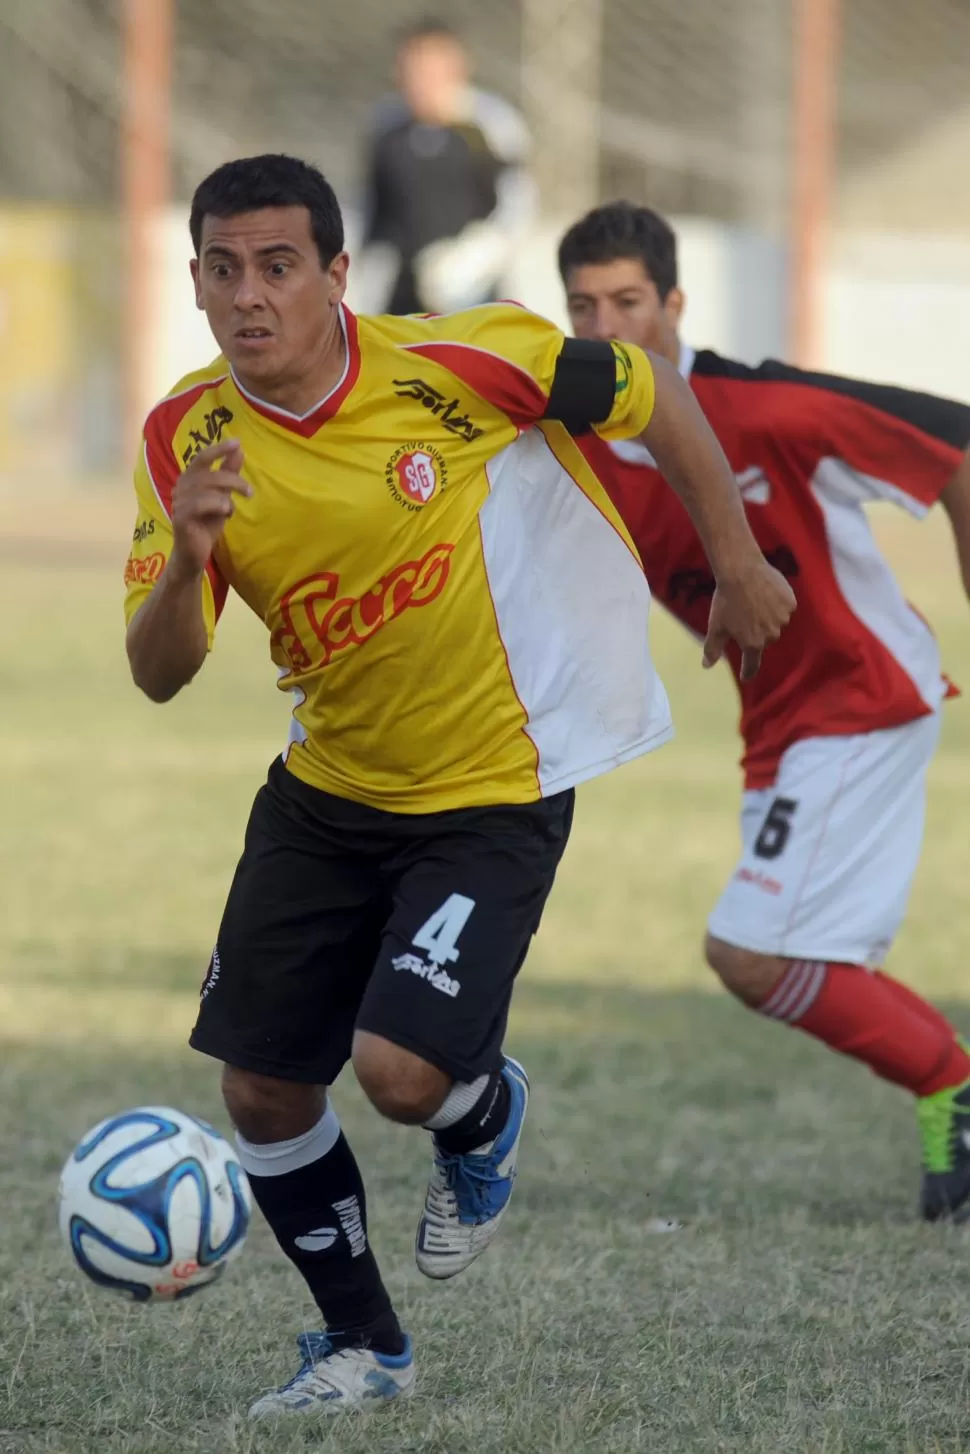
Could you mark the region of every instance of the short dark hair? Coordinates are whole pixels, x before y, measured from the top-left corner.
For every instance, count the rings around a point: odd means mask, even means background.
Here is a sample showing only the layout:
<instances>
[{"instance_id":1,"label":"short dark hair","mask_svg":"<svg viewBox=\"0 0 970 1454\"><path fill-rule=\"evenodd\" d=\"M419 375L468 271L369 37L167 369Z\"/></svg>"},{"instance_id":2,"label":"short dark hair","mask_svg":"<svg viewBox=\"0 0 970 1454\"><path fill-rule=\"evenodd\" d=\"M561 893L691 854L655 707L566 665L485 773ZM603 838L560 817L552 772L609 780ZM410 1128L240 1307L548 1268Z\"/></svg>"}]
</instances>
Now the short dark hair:
<instances>
[{"instance_id":1,"label":"short dark hair","mask_svg":"<svg viewBox=\"0 0 970 1454\"><path fill-rule=\"evenodd\" d=\"M398 48L401 49L413 43L431 39L442 39L461 44L461 38L452 25L437 16L427 15L417 21L402 28L398 33Z\"/></svg>"},{"instance_id":2,"label":"short dark hair","mask_svg":"<svg viewBox=\"0 0 970 1454\"><path fill-rule=\"evenodd\" d=\"M622 258L639 258L663 302L678 283L676 235L665 219L650 209L625 201L617 201L593 209L569 229L561 240L558 251L559 270L565 284L569 270L581 265L610 262Z\"/></svg>"},{"instance_id":3,"label":"short dark hair","mask_svg":"<svg viewBox=\"0 0 970 1454\"><path fill-rule=\"evenodd\" d=\"M189 227L195 251L199 254L204 216L229 218L264 208L302 206L309 211L311 231L323 266L327 267L344 246L344 228L340 207L332 187L320 171L309 163L284 154L266 154L227 162L208 175L198 186L192 200Z\"/></svg>"}]
</instances>

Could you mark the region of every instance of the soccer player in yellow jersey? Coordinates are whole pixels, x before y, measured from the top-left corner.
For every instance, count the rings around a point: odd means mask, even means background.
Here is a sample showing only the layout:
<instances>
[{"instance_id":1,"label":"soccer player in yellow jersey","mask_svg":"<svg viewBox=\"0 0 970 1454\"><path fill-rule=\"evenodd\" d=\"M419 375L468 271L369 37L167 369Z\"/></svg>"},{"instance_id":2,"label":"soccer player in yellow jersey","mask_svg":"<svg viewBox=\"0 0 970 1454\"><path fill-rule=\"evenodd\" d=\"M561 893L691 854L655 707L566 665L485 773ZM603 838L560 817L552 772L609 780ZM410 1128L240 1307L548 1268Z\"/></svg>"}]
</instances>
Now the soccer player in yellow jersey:
<instances>
[{"instance_id":1,"label":"soccer player in yellow jersey","mask_svg":"<svg viewBox=\"0 0 970 1454\"><path fill-rule=\"evenodd\" d=\"M170 700L202 667L230 587L267 623L272 658L294 703L289 744L258 793L204 985L192 1045L224 1062L223 1091L256 1201L320 1307L326 1331L300 1335L303 1363L294 1378L253 1405L254 1416L357 1408L410 1393L415 1365L368 1244L364 1186L326 1091L349 1059L367 1097L385 1118L430 1129L435 1159L415 1243L418 1267L431 1278L452 1277L486 1249L510 1198L528 1093L526 1073L502 1049L510 996L570 832L574 785L655 748L671 734L668 705L647 653L648 589L628 532L573 437L642 437L691 515L718 581L705 651L709 663L734 639L751 673L794 609L791 590L754 545L732 475L689 389L671 365L621 344L568 340L551 324L515 304L489 304L447 317L355 318L343 304L348 263L337 199L320 173L296 159L272 155L227 163L199 185L191 212L195 292L221 351L214 363L181 381L149 415L136 471L137 521L127 573L128 654L135 683L155 702Z\"/></svg>"}]
</instances>

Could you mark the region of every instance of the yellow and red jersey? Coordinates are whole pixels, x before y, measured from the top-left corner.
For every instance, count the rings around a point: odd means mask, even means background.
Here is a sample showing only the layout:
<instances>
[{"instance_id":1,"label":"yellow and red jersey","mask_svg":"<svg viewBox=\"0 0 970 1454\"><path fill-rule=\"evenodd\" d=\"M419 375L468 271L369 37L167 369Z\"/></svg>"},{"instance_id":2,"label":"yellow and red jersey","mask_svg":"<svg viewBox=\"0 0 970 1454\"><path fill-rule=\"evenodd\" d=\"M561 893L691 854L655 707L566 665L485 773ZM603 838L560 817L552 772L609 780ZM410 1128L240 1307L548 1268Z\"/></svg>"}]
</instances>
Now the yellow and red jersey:
<instances>
[{"instance_id":1,"label":"yellow and red jersey","mask_svg":"<svg viewBox=\"0 0 970 1454\"><path fill-rule=\"evenodd\" d=\"M619 345L592 357L551 324L514 304L493 304L438 318L359 318L341 309L346 348L345 374L329 396L300 418L246 394L223 358L183 381L149 414L135 480L139 514L126 576L129 621L159 580L172 546L170 503L177 478L196 452L223 436L241 440L252 498L239 498L206 572L203 606L211 640L230 587L266 622L282 688L295 693L287 766L302 780L329 792L386 810L414 813L485 804L525 802L560 790L657 746L671 732L666 696L651 667L647 643L648 591L631 536L561 419L577 421L587 401L591 424L604 439L634 437L646 427L653 405L653 374L646 355Z\"/></svg>"}]
</instances>

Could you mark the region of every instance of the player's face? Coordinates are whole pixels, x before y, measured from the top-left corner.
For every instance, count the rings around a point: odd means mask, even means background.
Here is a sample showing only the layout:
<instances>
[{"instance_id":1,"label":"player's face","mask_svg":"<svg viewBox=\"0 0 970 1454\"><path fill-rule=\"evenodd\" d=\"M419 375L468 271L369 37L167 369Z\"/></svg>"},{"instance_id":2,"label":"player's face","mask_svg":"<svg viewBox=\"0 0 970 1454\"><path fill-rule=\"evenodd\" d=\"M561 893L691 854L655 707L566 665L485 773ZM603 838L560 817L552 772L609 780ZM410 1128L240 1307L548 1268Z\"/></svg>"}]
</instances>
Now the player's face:
<instances>
[{"instance_id":1,"label":"player's face","mask_svg":"<svg viewBox=\"0 0 970 1454\"><path fill-rule=\"evenodd\" d=\"M399 89L413 115L420 121L430 124L447 124L454 120L459 109L460 98L468 78L467 61L463 49L457 40L446 36L429 36L413 40L403 47L397 59L397 78Z\"/></svg>"},{"instance_id":2,"label":"player's face","mask_svg":"<svg viewBox=\"0 0 970 1454\"><path fill-rule=\"evenodd\" d=\"M199 256L191 265L199 308L204 310L217 343L244 383L252 383L254 392L296 384L319 369L320 359L332 348L338 323L337 308L346 288L348 256L341 252L325 268L310 229L310 215L305 207L281 207L260 210L228 218L204 217Z\"/></svg>"},{"instance_id":3,"label":"player's face","mask_svg":"<svg viewBox=\"0 0 970 1454\"><path fill-rule=\"evenodd\" d=\"M678 353L677 330L685 299L679 289L673 289L663 301L639 258L619 258L608 262L585 264L571 269L566 281L568 310L573 331L577 337L632 343L677 361Z\"/></svg>"}]
</instances>

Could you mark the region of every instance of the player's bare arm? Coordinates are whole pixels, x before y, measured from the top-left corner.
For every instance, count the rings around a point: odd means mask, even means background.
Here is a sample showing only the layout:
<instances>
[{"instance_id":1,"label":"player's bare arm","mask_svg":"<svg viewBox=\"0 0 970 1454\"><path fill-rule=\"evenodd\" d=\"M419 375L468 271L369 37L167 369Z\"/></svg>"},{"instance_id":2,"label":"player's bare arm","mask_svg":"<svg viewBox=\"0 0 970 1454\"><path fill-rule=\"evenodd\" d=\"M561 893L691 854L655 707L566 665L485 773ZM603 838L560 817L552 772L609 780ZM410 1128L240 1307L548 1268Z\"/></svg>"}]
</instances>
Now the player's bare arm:
<instances>
[{"instance_id":1,"label":"player's bare arm","mask_svg":"<svg viewBox=\"0 0 970 1454\"><path fill-rule=\"evenodd\" d=\"M940 501L949 518L955 541L964 589L970 598L970 450L964 456L950 481L941 493Z\"/></svg>"},{"instance_id":2,"label":"player's bare arm","mask_svg":"<svg viewBox=\"0 0 970 1454\"><path fill-rule=\"evenodd\" d=\"M195 676L206 658L208 642L203 606L203 577L215 545L233 511L234 494L251 495L251 487L241 476L244 453L236 440L224 440L198 453L175 484L172 501L173 550L155 589L131 621L125 642L134 683L152 700L161 703L171 699Z\"/></svg>"},{"instance_id":3,"label":"player's bare arm","mask_svg":"<svg viewBox=\"0 0 970 1454\"><path fill-rule=\"evenodd\" d=\"M748 525L737 484L729 464L689 385L666 359L650 353L657 388L654 411L642 438L666 479L684 504L698 533L717 581L702 662L709 667L719 660L731 638L742 648L742 679L748 679L757 672L764 648L779 636L795 608L795 597L785 578L766 561Z\"/></svg>"}]
</instances>

